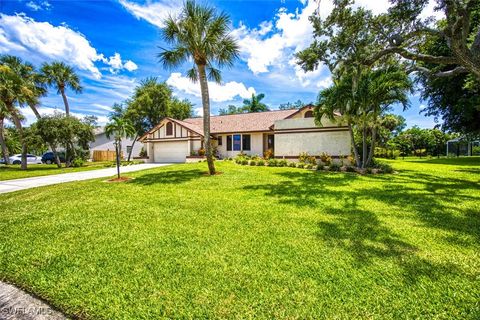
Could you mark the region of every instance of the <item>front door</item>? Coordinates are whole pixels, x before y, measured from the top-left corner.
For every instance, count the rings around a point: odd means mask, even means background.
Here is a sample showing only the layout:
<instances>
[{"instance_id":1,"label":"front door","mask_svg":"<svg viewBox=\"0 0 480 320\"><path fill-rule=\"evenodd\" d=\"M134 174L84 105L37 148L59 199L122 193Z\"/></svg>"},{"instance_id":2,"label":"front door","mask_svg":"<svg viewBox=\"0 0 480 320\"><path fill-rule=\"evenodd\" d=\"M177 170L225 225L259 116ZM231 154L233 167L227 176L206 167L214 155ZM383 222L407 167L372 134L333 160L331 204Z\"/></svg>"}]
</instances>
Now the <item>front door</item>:
<instances>
[{"instance_id":1,"label":"front door","mask_svg":"<svg viewBox=\"0 0 480 320\"><path fill-rule=\"evenodd\" d=\"M273 134L269 134L267 137L267 149L272 149L270 150L274 151L274 136Z\"/></svg>"}]
</instances>

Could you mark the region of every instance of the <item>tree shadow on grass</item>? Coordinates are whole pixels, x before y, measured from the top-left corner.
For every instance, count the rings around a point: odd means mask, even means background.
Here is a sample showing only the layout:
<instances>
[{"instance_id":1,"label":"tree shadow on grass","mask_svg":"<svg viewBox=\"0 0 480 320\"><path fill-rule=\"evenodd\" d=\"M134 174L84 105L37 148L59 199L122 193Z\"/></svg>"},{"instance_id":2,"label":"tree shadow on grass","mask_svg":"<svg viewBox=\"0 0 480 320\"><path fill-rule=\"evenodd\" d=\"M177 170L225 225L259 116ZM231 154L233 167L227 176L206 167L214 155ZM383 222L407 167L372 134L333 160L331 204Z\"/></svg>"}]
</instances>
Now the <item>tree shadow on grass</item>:
<instances>
[{"instance_id":1,"label":"tree shadow on grass","mask_svg":"<svg viewBox=\"0 0 480 320\"><path fill-rule=\"evenodd\" d=\"M148 185L167 184L171 185L174 184L181 184L192 180L201 178L204 172L198 169L193 169L191 170L179 170L158 172L147 174L143 174L128 182L128 183L135 184Z\"/></svg>"},{"instance_id":2,"label":"tree shadow on grass","mask_svg":"<svg viewBox=\"0 0 480 320\"><path fill-rule=\"evenodd\" d=\"M413 163L432 164L450 165L461 166L480 166L480 157L476 156L473 157L445 158L420 159L416 160L409 160L407 161Z\"/></svg>"}]
</instances>

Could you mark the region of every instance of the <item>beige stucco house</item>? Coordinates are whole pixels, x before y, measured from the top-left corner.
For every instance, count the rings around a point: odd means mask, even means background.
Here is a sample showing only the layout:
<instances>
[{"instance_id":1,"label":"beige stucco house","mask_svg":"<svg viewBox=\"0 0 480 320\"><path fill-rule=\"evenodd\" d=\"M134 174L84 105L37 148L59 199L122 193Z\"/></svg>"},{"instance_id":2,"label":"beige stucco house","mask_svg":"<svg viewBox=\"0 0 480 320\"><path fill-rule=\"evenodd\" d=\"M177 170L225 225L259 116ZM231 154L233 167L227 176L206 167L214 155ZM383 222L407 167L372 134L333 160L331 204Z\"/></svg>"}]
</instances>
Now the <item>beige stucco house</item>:
<instances>
[{"instance_id":1,"label":"beige stucco house","mask_svg":"<svg viewBox=\"0 0 480 320\"><path fill-rule=\"evenodd\" d=\"M318 156L325 152L335 157L349 155L351 151L351 140L347 127L341 124L341 118L339 114L337 122L323 121L321 128L315 124L313 116L313 106L307 106L298 110L281 110L264 112L217 116L211 116L211 136L218 151L217 157L222 158L234 157L241 152L252 155L262 156L266 150L272 149L276 158L297 159L300 153L305 152L311 155ZM149 162L185 162L195 157L203 146L203 118L189 118L182 121L166 117L139 140L144 143Z\"/></svg>"}]
</instances>

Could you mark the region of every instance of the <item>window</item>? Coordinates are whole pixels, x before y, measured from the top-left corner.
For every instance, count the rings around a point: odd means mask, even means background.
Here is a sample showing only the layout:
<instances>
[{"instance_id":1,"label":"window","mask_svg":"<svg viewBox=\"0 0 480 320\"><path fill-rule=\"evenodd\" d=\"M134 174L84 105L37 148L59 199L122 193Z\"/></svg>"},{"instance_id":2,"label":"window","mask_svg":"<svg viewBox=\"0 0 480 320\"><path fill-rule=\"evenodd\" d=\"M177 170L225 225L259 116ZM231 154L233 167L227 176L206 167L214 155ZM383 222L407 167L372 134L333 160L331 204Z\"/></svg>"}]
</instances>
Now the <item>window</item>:
<instances>
[{"instance_id":1,"label":"window","mask_svg":"<svg viewBox=\"0 0 480 320\"><path fill-rule=\"evenodd\" d=\"M232 137L233 136L229 135L225 137L227 137L227 151L232 151Z\"/></svg>"},{"instance_id":2,"label":"window","mask_svg":"<svg viewBox=\"0 0 480 320\"><path fill-rule=\"evenodd\" d=\"M222 146L223 142L222 141L222 136L218 136L218 138L217 136L218 146Z\"/></svg>"},{"instance_id":3,"label":"window","mask_svg":"<svg viewBox=\"0 0 480 320\"><path fill-rule=\"evenodd\" d=\"M242 135L242 150L246 151L250 151L251 140L251 136L249 135Z\"/></svg>"},{"instance_id":4,"label":"window","mask_svg":"<svg viewBox=\"0 0 480 320\"><path fill-rule=\"evenodd\" d=\"M313 115L313 112L314 111L310 110L306 112L305 111L304 118L311 118L315 115Z\"/></svg>"},{"instance_id":5,"label":"window","mask_svg":"<svg viewBox=\"0 0 480 320\"><path fill-rule=\"evenodd\" d=\"M169 121L166 125L166 135L168 136L172 136L173 134L173 124L170 122Z\"/></svg>"},{"instance_id":6,"label":"window","mask_svg":"<svg viewBox=\"0 0 480 320\"><path fill-rule=\"evenodd\" d=\"M126 150L127 154L131 154L130 153L132 149L132 146L130 145L126 147Z\"/></svg>"},{"instance_id":7,"label":"window","mask_svg":"<svg viewBox=\"0 0 480 320\"><path fill-rule=\"evenodd\" d=\"M241 149L241 135L233 135L233 151L240 151Z\"/></svg>"}]
</instances>

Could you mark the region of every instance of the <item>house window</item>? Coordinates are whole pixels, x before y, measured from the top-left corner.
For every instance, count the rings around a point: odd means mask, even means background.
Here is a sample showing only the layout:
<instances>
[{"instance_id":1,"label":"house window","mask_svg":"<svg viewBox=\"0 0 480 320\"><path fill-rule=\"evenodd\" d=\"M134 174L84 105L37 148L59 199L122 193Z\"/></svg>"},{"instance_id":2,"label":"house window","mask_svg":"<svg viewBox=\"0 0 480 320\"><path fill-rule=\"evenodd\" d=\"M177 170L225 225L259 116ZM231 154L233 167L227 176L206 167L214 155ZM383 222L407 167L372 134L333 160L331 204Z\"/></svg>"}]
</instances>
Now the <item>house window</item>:
<instances>
[{"instance_id":1,"label":"house window","mask_svg":"<svg viewBox=\"0 0 480 320\"><path fill-rule=\"evenodd\" d=\"M241 149L241 135L233 135L233 151L240 151Z\"/></svg>"},{"instance_id":2,"label":"house window","mask_svg":"<svg viewBox=\"0 0 480 320\"><path fill-rule=\"evenodd\" d=\"M170 122L169 121L166 125L166 135L168 136L172 136L173 134L173 124Z\"/></svg>"},{"instance_id":3,"label":"house window","mask_svg":"<svg viewBox=\"0 0 480 320\"><path fill-rule=\"evenodd\" d=\"M232 136L230 135L225 136L228 138L226 138L227 140L227 151L232 151Z\"/></svg>"},{"instance_id":4,"label":"house window","mask_svg":"<svg viewBox=\"0 0 480 320\"><path fill-rule=\"evenodd\" d=\"M222 136L218 136L218 138L217 136L218 146L222 146L223 142L222 141Z\"/></svg>"},{"instance_id":5,"label":"house window","mask_svg":"<svg viewBox=\"0 0 480 320\"><path fill-rule=\"evenodd\" d=\"M305 118L312 118L314 115L312 110L308 110L310 111L305 112L304 117Z\"/></svg>"},{"instance_id":6,"label":"house window","mask_svg":"<svg viewBox=\"0 0 480 320\"><path fill-rule=\"evenodd\" d=\"M251 149L251 136L249 135L242 135L242 150L246 151L250 151Z\"/></svg>"}]
</instances>

